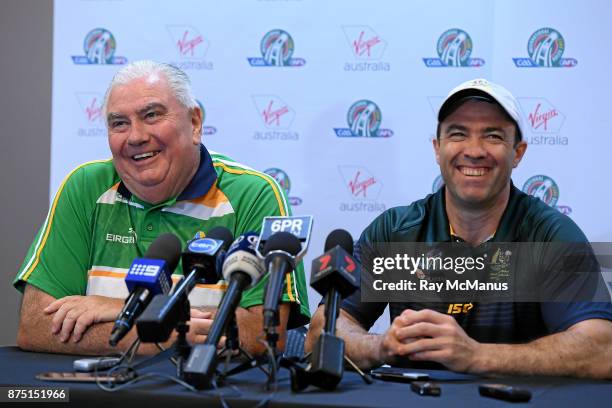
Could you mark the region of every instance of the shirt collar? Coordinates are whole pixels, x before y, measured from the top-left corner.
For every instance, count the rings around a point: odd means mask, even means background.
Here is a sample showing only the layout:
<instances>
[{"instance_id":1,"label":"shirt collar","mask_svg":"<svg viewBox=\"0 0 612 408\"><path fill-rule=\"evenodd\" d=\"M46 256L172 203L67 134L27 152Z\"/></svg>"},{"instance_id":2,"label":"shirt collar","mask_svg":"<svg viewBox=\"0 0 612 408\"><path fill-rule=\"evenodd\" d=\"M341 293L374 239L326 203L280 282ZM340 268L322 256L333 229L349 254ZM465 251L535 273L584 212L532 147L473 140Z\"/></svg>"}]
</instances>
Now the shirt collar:
<instances>
[{"instance_id":1,"label":"shirt collar","mask_svg":"<svg viewBox=\"0 0 612 408\"><path fill-rule=\"evenodd\" d=\"M212 158L203 144L200 144L200 160L198 168L195 174L185 189L178 196L175 201L178 201L194 199L205 195L210 190L217 180L216 172L213 165ZM117 191L125 198L129 200L132 196L132 191L131 193L122 181L121 181Z\"/></svg>"},{"instance_id":2,"label":"shirt collar","mask_svg":"<svg viewBox=\"0 0 612 408\"><path fill-rule=\"evenodd\" d=\"M514 242L518 235L519 223L515 221L520 209L520 197L521 193L510 180L510 194L508 202L495 233L484 241L510 242ZM445 199L445 185L432 196L433 217L430 220L430 225L429 232L436 235L428 238L433 242L450 242L463 239L453 234L446 212Z\"/></svg>"}]
</instances>

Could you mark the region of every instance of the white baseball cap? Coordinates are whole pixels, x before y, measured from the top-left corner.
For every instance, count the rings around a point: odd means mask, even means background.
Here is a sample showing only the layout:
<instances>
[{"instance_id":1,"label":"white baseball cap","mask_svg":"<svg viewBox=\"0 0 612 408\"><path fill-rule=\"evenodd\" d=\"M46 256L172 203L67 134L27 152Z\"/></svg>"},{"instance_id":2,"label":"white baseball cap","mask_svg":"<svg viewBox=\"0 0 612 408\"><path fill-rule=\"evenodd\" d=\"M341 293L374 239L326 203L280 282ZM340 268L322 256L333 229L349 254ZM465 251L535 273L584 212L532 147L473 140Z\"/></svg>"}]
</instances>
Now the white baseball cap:
<instances>
[{"instance_id":1,"label":"white baseball cap","mask_svg":"<svg viewBox=\"0 0 612 408\"><path fill-rule=\"evenodd\" d=\"M478 78L464 82L452 90L450 92L440 107L438 115L438 122L441 122L457 108L459 103L473 97L479 97L493 101L500 105L512 120L516 123L518 130L518 139L522 141L523 130L519 105L515 98L506 88L482 78Z\"/></svg>"}]
</instances>

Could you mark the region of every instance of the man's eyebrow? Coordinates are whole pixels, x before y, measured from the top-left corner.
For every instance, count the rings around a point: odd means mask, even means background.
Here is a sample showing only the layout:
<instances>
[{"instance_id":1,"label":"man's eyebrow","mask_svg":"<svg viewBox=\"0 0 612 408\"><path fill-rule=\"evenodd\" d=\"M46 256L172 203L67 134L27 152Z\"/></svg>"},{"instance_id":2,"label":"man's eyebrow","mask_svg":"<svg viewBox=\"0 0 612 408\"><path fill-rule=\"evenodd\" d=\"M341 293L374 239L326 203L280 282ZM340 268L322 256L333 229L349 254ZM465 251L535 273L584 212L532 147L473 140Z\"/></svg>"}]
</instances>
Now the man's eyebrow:
<instances>
[{"instance_id":1,"label":"man's eyebrow","mask_svg":"<svg viewBox=\"0 0 612 408\"><path fill-rule=\"evenodd\" d=\"M484 132L500 131L504 132L504 131L503 127L488 127L484 129Z\"/></svg>"},{"instance_id":2,"label":"man's eyebrow","mask_svg":"<svg viewBox=\"0 0 612 408\"><path fill-rule=\"evenodd\" d=\"M122 115L118 113L112 112L107 115L107 122L110 122L115 119L125 118L125 115Z\"/></svg>"},{"instance_id":3,"label":"man's eyebrow","mask_svg":"<svg viewBox=\"0 0 612 408\"><path fill-rule=\"evenodd\" d=\"M450 131L458 130L461 131L467 131L467 127L457 124L451 124L446 128L445 133L447 133Z\"/></svg>"},{"instance_id":4,"label":"man's eyebrow","mask_svg":"<svg viewBox=\"0 0 612 408\"><path fill-rule=\"evenodd\" d=\"M153 109L160 109L160 108L164 110L166 109L165 105L164 105L160 103L154 102L146 105L142 108L137 111L138 115L141 116L145 114L149 111Z\"/></svg>"}]
</instances>

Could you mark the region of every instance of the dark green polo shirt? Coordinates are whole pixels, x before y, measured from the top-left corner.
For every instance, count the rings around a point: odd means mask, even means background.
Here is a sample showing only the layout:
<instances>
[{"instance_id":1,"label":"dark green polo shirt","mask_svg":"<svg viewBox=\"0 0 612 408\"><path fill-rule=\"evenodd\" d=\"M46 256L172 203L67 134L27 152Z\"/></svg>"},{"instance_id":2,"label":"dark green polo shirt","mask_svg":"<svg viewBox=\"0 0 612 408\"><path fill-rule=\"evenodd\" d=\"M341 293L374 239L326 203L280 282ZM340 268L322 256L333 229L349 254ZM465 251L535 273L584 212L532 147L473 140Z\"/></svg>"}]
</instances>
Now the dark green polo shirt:
<instances>
[{"instance_id":1,"label":"dark green polo shirt","mask_svg":"<svg viewBox=\"0 0 612 408\"><path fill-rule=\"evenodd\" d=\"M426 308L453 315L469 336L480 342L497 343L516 343L528 341L544 335L564 330L577 322L588 319L599 318L612 320L612 306L609 301L609 295L606 291L607 302L535 302L471 303L409 302L389 304L391 321L405 309L420 310ZM411 242L453 242L457 237L452 237L445 208L444 187L437 192L406 206L391 208L380 215L364 230L355 249L358 257L360 249L378 243ZM536 198L530 196L511 186L509 201L496 232L489 242L551 242L588 243L584 234L572 220ZM362 292L358 291L342 302L341 307L358 320L364 328L369 329L383 312L388 303L380 302L362 302ZM592 252L583 261L599 272L599 267ZM601 273L585 274L585 279L598 279L604 288ZM566 290L572 291L577 283L568 281Z\"/></svg>"}]
</instances>

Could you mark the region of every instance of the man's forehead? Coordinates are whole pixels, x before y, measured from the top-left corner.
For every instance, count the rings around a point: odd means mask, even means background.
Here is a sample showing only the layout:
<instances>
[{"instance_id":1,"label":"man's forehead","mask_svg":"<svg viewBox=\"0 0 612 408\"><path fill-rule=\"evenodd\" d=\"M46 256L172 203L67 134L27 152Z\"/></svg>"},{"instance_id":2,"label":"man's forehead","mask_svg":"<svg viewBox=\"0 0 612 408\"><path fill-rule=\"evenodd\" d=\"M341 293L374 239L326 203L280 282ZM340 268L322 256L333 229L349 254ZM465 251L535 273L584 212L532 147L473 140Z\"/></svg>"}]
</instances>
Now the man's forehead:
<instances>
[{"instance_id":1,"label":"man's forehead","mask_svg":"<svg viewBox=\"0 0 612 408\"><path fill-rule=\"evenodd\" d=\"M152 74L146 77L134 79L124 84L118 85L113 88L109 96L108 109L109 112L114 110L121 109L139 110L149 104L166 105L171 104L176 97L175 97L165 79L161 76Z\"/></svg>"},{"instance_id":2,"label":"man's forehead","mask_svg":"<svg viewBox=\"0 0 612 408\"><path fill-rule=\"evenodd\" d=\"M444 125L450 125L461 119L469 121L483 120L498 121L502 120L513 126L514 122L500 105L494 102L480 99L467 99L454 109L441 123Z\"/></svg>"}]
</instances>

